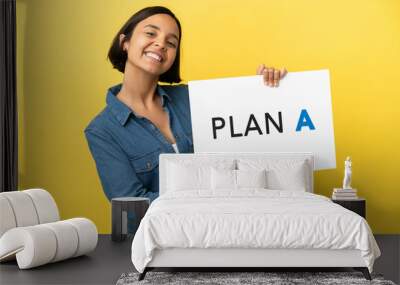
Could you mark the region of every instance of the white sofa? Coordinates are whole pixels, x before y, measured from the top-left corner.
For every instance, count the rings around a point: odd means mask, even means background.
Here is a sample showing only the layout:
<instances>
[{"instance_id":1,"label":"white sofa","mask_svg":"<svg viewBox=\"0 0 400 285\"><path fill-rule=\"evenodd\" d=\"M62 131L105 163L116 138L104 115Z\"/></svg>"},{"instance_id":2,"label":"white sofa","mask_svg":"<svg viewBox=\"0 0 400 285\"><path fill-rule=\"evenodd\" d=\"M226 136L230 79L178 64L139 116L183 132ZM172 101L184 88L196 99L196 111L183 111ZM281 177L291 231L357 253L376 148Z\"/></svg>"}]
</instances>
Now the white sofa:
<instances>
[{"instance_id":1,"label":"white sofa","mask_svg":"<svg viewBox=\"0 0 400 285\"><path fill-rule=\"evenodd\" d=\"M77 256L83 255L95 249L98 238L97 228L93 222L85 218L76 218L60 221L58 209L53 197L46 190L40 189L31 189L23 191L17 191L0 193L0 262L16 259L20 269L27 269Z\"/></svg>"}]
</instances>

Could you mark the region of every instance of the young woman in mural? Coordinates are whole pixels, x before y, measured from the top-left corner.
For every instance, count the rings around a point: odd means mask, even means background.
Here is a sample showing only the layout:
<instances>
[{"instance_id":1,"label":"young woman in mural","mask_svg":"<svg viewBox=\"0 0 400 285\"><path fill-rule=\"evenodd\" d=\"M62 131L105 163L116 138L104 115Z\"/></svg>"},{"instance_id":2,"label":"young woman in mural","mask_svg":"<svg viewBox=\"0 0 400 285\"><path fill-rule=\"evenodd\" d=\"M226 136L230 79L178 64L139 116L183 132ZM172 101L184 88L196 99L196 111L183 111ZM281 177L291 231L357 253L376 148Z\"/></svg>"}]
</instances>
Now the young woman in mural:
<instances>
[{"instance_id":1,"label":"young woman in mural","mask_svg":"<svg viewBox=\"0 0 400 285\"><path fill-rule=\"evenodd\" d=\"M187 153L193 152L193 145L188 90L187 85L159 85L158 82L171 83L177 83L181 82L179 71L180 61L181 25L179 21L171 11L163 7L149 7L139 11L131 17L116 35L109 50L108 57L114 67L124 74L122 83L112 87L108 90L106 99L107 105L90 123L85 130L85 134L100 177L104 191L109 200L115 197L134 196L146 197L153 201L159 195L159 175L158 170L159 154L176 152ZM280 80L286 75L286 70L278 70L260 65L256 73L264 76L265 84L274 87L278 86Z\"/></svg>"}]
</instances>

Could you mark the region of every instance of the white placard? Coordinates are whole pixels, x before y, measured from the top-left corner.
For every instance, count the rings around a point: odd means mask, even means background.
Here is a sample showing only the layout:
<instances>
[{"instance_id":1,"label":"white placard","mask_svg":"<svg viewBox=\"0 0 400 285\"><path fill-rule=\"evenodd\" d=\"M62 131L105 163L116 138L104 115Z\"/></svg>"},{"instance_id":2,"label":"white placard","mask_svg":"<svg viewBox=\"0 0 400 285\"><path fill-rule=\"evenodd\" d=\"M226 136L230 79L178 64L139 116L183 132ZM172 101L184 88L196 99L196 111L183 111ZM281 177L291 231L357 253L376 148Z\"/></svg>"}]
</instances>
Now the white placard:
<instances>
[{"instance_id":1,"label":"white placard","mask_svg":"<svg viewBox=\"0 0 400 285\"><path fill-rule=\"evenodd\" d=\"M189 81L189 89L194 149L194 153L203 152L312 152L315 157L315 170L336 168L336 163L329 74L329 70L318 70L320 71L289 72L280 82L280 86L274 88L264 85L262 75L208 80Z\"/></svg>"}]
</instances>

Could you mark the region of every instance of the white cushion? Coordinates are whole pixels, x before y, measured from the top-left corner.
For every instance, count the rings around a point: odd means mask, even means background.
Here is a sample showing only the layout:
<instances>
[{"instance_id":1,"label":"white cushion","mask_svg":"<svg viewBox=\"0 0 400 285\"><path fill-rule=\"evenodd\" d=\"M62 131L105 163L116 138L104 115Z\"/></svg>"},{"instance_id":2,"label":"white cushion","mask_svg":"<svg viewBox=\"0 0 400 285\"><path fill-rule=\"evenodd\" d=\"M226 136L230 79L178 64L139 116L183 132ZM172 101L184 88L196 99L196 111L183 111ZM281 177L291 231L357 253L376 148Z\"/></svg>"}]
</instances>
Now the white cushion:
<instances>
[{"instance_id":1,"label":"white cushion","mask_svg":"<svg viewBox=\"0 0 400 285\"><path fill-rule=\"evenodd\" d=\"M168 168L170 163L179 164L188 167L214 167L220 169L220 168L225 169L235 169L236 161L235 159L225 158L216 158L212 156L196 156L193 154L173 154L174 159L166 161L166 165Z\"/></svg>"},{"instance_id":2,"label":"white cushion","mask_svg":"<svg viewBox=\"0 0 400 285\"><path fill-rule=\"evenodd\" d=\"M26 227L20 227L14 228L6 232L0 239L0 261L8 260L12 258L16 257L18 265L20 269L27 269L42 265L50 262L54 262L88 253L96 247L98 238L96 226L90 220L82 218L77 218L63 221Z\"/></svg>"},{"instance_id":3,"label":"white cushion","mask_svg":"<svg viewBox=\"0 0 400 285\"><path fill-rule=\"evenodd\" d=\"M42 189L27 189L29 190L5 192L0 193L0 210L2 219L0 221L0 237L8 230L15 227L30 226L45 223L59 221L59 212L56 204L50 193Z\"/></svg>"},{"instance_id":4,"label":"white cushion","mask_svg":"<svg viewBox=\"0 0 400 285\"><path fill-rule=\"evenodd\" d=\"M304 191L311 188L310 185L311 181L308 181L309 173L311 170L308 161L303 159L240 159L237 161L239 170L266 170L267 189L282 190Z\"/></svg>"},{"instance_id":5,"label":"white cushion","mask_svg":"<svg viewBox=\"0 0 400 285\"><path fill-rule=\"evenodd\" d=\"M41 189L29 189L21 192L28 195L29 195L34 203L35 209L38 216L39 224L55 222L60 220L58 209L55 201L49 192L45 190Z\"/></svg>"},{"instance_id":6,"label":"white cushion","mask_svg":"<svg viewBox=\"0 0 400 285\"><path fill-rule=\"evenodd\" d=\"M240 170L236 170L236 174L237 186L238 189L243 188L267 188L267 178L266 173L267 173L265 169L257 170L242 170L238 169Z\"/></svg>"},{"instance_id":7,"label":"white cushion","mask_svg":"<svg viewBox=\"0 0 400 285\"><path fill-rule=\"evenodd\" d=\"M55 255L57 248L57 241L52 230L42 225L35 225L37 226L21 227L17 227L6 232L0 239L0 260L14 258L16 257L18 265L20 269L26 269L45 264L51 262L51 261Z\"/></svg>"},{"instance_id":8,"label":"white cushion","mask_svg":"<svg viewBox=\"0 0 400 285\"><path fill-rule=\"evenodd\" d=\"M79 240L78 247L73 257L79 256L87 253L95 249L98 241L98 234L97 229L95 225L91 220L84 218L72 218L74 219L65 220L65 222L71 224L77 230Z\"/></svg>"},{"instance_id":9,"label":"white cushion","mask_svg":"<svg viewBox=\"0 0 400 285\"><path fill-rule=\"evenodd\" d=\"M191 189L210 189L210 167L195 166L189 167L180 164L170 163L168 170L168 180L167 187L168 191L183 191Z\"/></svg>"},{"instance_id":10,"label":"white cushion","mask_svg":"<svg viewBox=\"0 0 400 285\"><path fill-rule=\"evenodd\" d=\"M188 155L174 155L173 159L167 160L163 167L166 169L165 182L165 188L166 192L172 191L197 190L211 190L211 167L219 169L235 169L235 159L211 159L207 157L194 158Z\"/></svg>"},{"instance_id":11,"label":"white cushion","mask_svg":"<svg viewBox=\"0 0 400 285\"><path fill-rule=\"evenodd\" d=\"M21 191L14 191L10 192L6 192L0 193L1 196L7 199L13 211L14 217L17 227L29 226L38 224L39 222L38 216L34 205L32 200L29 195Z\"/></svg>"},{"instance_id":12,"label":"white cushion","mask_svg":"<svg viewBox=\"0 0 400 285\"><path fill-rule=\"evenodd\" d=\"M292 168L286 169L272 169L267 172L268 189L279 190L287 190L302 191L306 191L307 187L305 164L296 165Z\"/></svg>"},{"instance_id":13,"label":"white cushion","mask_svg":"<svg viewBox=\"0 0 400 285\"><path fill-rule=\"evenodd\" d=\"M237 190L244 188L266 188L267 186L266 169L256 170L241 170L219 169L211 168L211 190L224 190L228 191Z\"/></svg>"},{"instance_id":14,"label":"white cushion","mask_svg":"<svg viewBox=\"0 0 400 285\"><path fill-rule=\"evenodd\" d=\"M42 189L31 189L23 191L16 191L0 193L0 262L17 258L18 266L22 269L30 268L53 262L85 254L91 251L96 247L98 235L96 226L90 220L83 218L77 218L63 221L59 221L59 214L57 206L50 193Z\"/></svg>"},{"instance_id":15,"label":"white cushion","mask_svg":"<svg viewBox=\"0 0 400 285\"><path fill-rule=\"evenodd\" d=\"M6 232L11 229L17 227L16 222L12 207L8 199L6 199L4 195L3 197L0 192L0 237Z\"/></svg>"},{"instance_id":16,"label":"white cushion","mask_svg":"<svg viewBox=\"0 0 400 285\"><path fill-rule=\"evenodd\" d=\"M167 178L166 185L167 191L181 191L197 189L198 190L211 190L211 168L222 169L235 169L235 160L223 160L211 162L205 159L193 160L186 160L177 161L171 162L173 161L168 162L166 167L167 171Z\"/></svg>"},{"instance_id":17,"label":"white cushion","mask_svg":"<svg viewBox=\"0 0 400 285\"><path fill-rule=\"evenodd\" d=\"M224 189L227 190L236 190L236 170L226 169L217 169L213 167L211 169L211 189L214 190Z\"/></svg>"},{"instance_id":18,"label":"white cushion","mask_svg":"<svg viewBox=\"0 0 400 285\"><path fill-rule=\"evenodd\" d=\"M57 247L56 253L54 257L52 258L51 262L54 262L66 259L74 256L77 250L79 241L78 233L72 225L66 221L59 221L59 222L43 224L43 226L49 228L55 236L57 243L61 245Z\"/></svg>"}]
</instances>

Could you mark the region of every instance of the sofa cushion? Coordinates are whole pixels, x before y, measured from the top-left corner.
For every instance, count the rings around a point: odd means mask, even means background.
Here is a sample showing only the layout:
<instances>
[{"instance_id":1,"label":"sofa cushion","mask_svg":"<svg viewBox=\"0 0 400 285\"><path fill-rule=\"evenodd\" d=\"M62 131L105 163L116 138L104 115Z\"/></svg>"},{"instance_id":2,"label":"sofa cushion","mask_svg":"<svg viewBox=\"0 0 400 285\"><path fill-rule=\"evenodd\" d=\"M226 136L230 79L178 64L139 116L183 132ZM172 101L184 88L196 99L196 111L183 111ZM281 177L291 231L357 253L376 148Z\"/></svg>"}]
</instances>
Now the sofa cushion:
<instances>
[{"instance_id":1,"label":"sofa cushion","mask_svg":"<svg viewBox=\"0 0 400 285\"><path fill-rule=\"evenodd\" d=\"M57 206L50 193L42 189L28 189L30 190L5 192L0 193L0 262L17 259L18 266L22 269L30 268L57 261L81 255L93 250L96 246L98 236L97 229L93 222L85 218L76 218L63 221L59 221L59 214Z\"/></svg>"},{"instance_id":2,"label":"sofa cushion","mask_svg":"<svg viewBox=\"0 0 400 285\"><path fill-rule=\"evenodd\" d=\"M15 218L12 207L8 199L5 198L5 196L1 195L3 193L0 193L0 215L1 219L0 226L0 237L6 232L11 229L17 227L16 221Z\"/></svg>"},{"instance_id":3,"label":"sofa cushion","mask_svg":"<svg viewBox=\"0 0 400 285\"><path fill-rule=\"evenodd\" d=\"M51 194L47 191L43 189L30 189L22 191L22 193L28 194L33 201L38 218L39 224L55 222L60 220L58 208L56 203Z\"/></svg>"},{"instance_id":4,"label":"sofa cushion","mask_svg":"<svg viewBox=\"0 0 400 285\"><path fill-rule=\"evenodd\" d=\"M44 223L54 222L59 220L59 212L56 204L50 193L42 189L30 189L22 191L13 191L0 193L0 213L2 218L2 222L0 224L0 237L8 230L15 227L31 226ZM3 216L5 221L3 223Z\"/></svg>"},{"instance_id":5,"label":"sofa cushion","mask_svg":"<svg viewBox=\"0 0 400 285\"><path fill-rule=\"evenodd\" d=\"M16 258L20 269L27 269L81 255L85 254L91 251L96 247L98 239L97 229L93 222L84 218L76 218L62 221L25 227L19 227L8 230L0 239L0 261L8 260Z\"/></svg>"}]
</instances>

